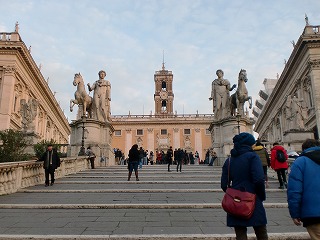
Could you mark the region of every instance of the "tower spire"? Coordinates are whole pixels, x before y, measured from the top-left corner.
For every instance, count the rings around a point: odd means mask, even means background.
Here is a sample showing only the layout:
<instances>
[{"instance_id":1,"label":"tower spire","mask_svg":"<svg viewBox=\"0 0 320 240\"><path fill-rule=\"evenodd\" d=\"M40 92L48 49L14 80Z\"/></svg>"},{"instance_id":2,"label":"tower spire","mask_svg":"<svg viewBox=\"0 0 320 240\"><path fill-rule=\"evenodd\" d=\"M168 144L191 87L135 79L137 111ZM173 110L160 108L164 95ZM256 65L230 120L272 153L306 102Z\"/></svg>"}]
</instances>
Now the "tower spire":
<instances>
[{"instance_id":1,"label":"tower spire","mask_svg":"<svg viewBox=\"0 0 320 240\"><path fill-rule=\"evenodd\" d=\"M162 70L165 70L165 66L164 63L165 65L164 58L164 49L163 51L163 59L162 66Z\"/></svg>"}]
</instances>

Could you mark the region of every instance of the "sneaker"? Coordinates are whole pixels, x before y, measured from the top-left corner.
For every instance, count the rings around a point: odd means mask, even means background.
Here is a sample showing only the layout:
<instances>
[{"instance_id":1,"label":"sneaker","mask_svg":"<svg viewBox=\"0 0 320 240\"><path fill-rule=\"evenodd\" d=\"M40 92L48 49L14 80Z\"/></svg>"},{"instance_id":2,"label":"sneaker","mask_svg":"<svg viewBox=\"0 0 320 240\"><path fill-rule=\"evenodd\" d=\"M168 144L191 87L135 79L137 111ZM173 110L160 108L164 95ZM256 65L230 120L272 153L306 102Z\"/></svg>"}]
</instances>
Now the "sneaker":
<instances>
[{"instance_id":1,"label":"sneaker","mask_svg":"<svg viewBox=\"0 0 320 240\"><path fill-rule=\"evenodd\" d=\"M52 186L53 186L54 183L49 184Z\"/></svg>"},{"instance_id":2,"label":"sneaker","mask_svg":"<svg viewBox=\"0 0 320 240\"><path fill-rule=\"evenodd\" d=\"M48 187L49 185L50 184L45 184L45 187Z\"/></svg>"},{"instance_id":3,"label":"sneaker","mask_svg":"<svg viewBox=\"0 0 320 240\"><path fill-rule=\"evenodd\" d=\"M284 186L280 186L280 187L277 188L279 189L284 189L285 187Z\"/></svg>"},{"instance_id":4,"label":"sneaker","mask_svg":"<svg viewBox=\"0 0 320 240\"><path fill-rule=\"evenodd\" d=\"M136 178L136 181L139 181L139 178Z\"/></svg>"}]
</instances>

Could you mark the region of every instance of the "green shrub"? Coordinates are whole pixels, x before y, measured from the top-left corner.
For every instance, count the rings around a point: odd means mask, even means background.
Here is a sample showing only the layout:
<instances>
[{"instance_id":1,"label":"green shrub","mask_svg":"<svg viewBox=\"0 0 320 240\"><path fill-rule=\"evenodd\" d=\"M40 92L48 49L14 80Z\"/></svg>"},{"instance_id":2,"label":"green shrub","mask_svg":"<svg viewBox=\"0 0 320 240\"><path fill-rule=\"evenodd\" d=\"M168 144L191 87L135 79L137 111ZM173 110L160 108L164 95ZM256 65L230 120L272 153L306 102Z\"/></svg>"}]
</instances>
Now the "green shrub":
<instances>
[{"instance_id":1,"label":"green shrub","mask_svg":"<svg viewBox=\"0 0 320 240\"><path fill-rule=\"evenodd\" d=\"M60 144L58 144L52 139L50 141L46 140L43 140L34 145L34 151L37 158L40 159L43 154L44 153L46 152L48 144L52 144L53 148L57 149L59 156L62 154L59 151L60 148Z\"/></svg>"},{"instance_id":2,"label":"green shrub","mask_svg":"<svg viewBox=\"0 0 320 240\"><path fill-rule=\"evenodd\" d=\"M24 153L24 151L28 144L27 138L25 138L25 134L23 132L16 130L11 129L7 129L7 130L0 131L0 162L8 162L21 161L25 161L30 159L31 155L29 154Z\"/></svg>"}]
</instances>

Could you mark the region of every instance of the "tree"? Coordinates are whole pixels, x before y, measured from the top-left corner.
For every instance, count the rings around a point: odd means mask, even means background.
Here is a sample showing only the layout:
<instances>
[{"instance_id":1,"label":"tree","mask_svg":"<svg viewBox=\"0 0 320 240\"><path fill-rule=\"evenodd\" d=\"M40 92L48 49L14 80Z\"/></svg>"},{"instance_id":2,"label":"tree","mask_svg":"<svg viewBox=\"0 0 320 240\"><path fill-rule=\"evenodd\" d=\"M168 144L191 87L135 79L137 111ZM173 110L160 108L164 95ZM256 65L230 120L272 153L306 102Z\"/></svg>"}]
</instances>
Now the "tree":
<instances>
[{"instance_id":1,"label":"tree","mask_svg":"<svg viewBox=\"0 0 320 240\"><path fill-rule=\"evenodd\" d=\"M48 144L52 144L53 148L57 149L58 151L60 148L61 145L56 143L55 140L51 139L50 141L46 140L43 140L34 145L34 151L37 158L40 159L44 152L46 152ZM59 150L58 153L60 156L60 154Z\"/></svg>"},{"instance_id":2,"label":"tree","mask_svg":"<svg viewBox=\"0 0 320 240\"><path fill-rule=\"evenodd\" d=\"M16 130L11 129L7 129L7 130L0 131L0 141L1 139L0 148L0 162L7 162L24 161L29 160L31 156L28 154L24 153L24 151L28 144L28 141L23 132Z\"/></svg>"}]
</instances>

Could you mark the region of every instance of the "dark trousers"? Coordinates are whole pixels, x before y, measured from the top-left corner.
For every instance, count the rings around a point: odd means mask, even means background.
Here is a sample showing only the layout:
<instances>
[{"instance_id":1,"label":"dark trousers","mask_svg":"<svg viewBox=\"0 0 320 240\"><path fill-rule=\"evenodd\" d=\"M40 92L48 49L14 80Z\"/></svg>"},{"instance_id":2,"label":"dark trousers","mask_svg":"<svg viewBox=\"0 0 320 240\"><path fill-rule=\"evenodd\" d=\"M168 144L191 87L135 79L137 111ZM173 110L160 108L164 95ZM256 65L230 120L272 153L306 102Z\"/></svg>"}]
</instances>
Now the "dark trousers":
<instances>
[{"instance_id":1,"label":"dark trousers","mask_svg":"<svg viewBox=\"0 0 320 240\"><path fill-rule=\"evenodd\" d=\"M278 179L278 180L281 188L284 184L284 183L286 184L287 183L286 176L286 169L283 168L281 169L276 170Z\"/></svg>"},{"instance_id":2,"label":"dark trousers","mask_svg":"<svg viewBox=\"0 0 320 240\"><path fill-rule=\"evenodd\" d=\"M170 171L170 165L172 165L172 158L171 161L169 158L168 160L168 171Z\"/></svg>"},{"instance_id":3,"label":"dark trousers","mask_svg":"<svg viewBox=\"0 0 320 240\"><path fill-rule=\"evenodd\" d=\"M95 168L94 164L95 158L89 158L92 170L93 169Z\"/></svg>"},{"instance_id":4,"label":"dark trousers","mask_svg":"<svg viewBox=\"0 0 320 240\"><path fill-rule=\"evenodd\" d=\"M267 230L266 226L253 226L257 240L268 240ZM236 240L247 240L247 227L239 226L238 227L234 227L236 235Z\"/></svg>"},{"instance_id":5,"label":"dark trousers","mask_svg":"<svg viewBox=\"0 0 320 240\"><path fill-rule=\"evenodd\" d=\"M51 175L51 183L54 183L55 179L54 178L55 169L51 166L53 165L49 165L49 168L47 169L45 169L45 184L48 185L49 185L49 175Z\"/></svg>"},{"instance_id":6,"label":"dark trousers","mask_svg":"<svg viewBox=\"0 0 320 240\"><path fill-rule=\"evenodd\" d=\"M178 160L177 163L177 173L180 167L180 171L181 173L182 164L182 160Z\"/></svg>"}]
</instances>

